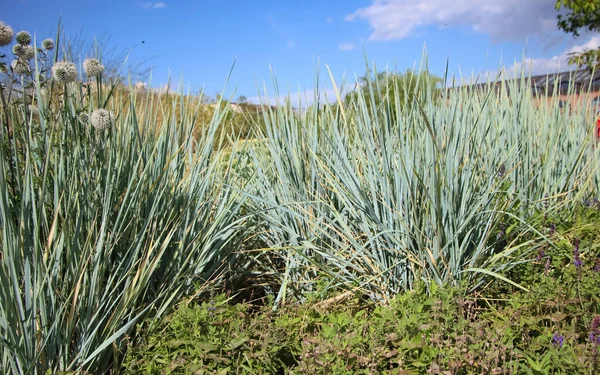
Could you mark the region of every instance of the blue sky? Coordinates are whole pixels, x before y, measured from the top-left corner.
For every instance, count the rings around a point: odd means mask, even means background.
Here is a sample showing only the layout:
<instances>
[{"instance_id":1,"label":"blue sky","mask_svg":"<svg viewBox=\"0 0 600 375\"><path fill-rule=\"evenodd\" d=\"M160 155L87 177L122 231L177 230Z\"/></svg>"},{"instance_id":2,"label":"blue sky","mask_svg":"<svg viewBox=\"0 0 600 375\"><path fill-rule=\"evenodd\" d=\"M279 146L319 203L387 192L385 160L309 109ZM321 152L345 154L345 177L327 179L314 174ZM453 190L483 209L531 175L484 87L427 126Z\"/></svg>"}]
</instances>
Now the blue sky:
<instances>
[{"instance_id":1,"label":"blue sky","mask_svg":"<svg viewBox=\"0 0 600 375\"><path fill-rule=\"evenodd\" d=\"M363 46L370 61L380 69L387 67L403 71L419 64L426 44L430 71L441 76L449 59L450 73L467 75L495 71L501 62L509 68L516 62L519 69L523 55L527 57L524 65L535 73L543 74L565 67L566 53L600 45L600 36L588 33L576 39L556 31L555 0L352 0L336 1L299 0L229 1L221 3L204 1L170 0L148 2L121 0L92 1L56 0L13 0L10 6L4 8L0 19L17 31L26 30L36 34L38 40L55 36L59 17L67 34L90 40L105 33L110 36L109 45L119 52L132 48L131 61L145 61L153 67L153 87L163 87L170 74L174 82L181 80L194 91L204 87L207 94L213 96L222 89L233 62L238 57L226 94L243 95L254 100L265 82L270 96L274 96L270 67L275 70L280 92L307 90L310 97L315 86L315 70L320 70L320 88L331 96L331 83L325 64L329 66L337 83L341 82L344 74L349 81L364 74L366 69Z\"/></svg>"}]
</instances>

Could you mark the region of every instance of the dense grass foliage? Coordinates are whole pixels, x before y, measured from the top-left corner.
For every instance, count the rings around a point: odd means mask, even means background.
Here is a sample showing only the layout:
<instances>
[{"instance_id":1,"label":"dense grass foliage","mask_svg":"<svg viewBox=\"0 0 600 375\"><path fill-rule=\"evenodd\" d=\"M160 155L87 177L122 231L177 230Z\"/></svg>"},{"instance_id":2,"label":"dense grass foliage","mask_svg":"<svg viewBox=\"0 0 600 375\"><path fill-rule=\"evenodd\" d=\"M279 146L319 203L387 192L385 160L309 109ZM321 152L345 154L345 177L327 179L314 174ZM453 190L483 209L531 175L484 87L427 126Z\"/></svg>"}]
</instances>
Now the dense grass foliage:
<instances>
[{"instance_id":1,"label":"dense grass foliage","mask_svg":"<svg viewBox=\"0 0 600 375\"><path fill-rule=\"evenodd\" d=\"M185 107L184 96L176 96L164 109L162 100L137 101L134 93L124 101L121 95L112 95L114 86L103 92L100 77L96 86L58 77L41 78L36 75L13 75L15 83L3 102L2 146L0 150L0 221L1 225L0 302L1 371L5 373L32 374L79 369L101 374L113 367L118 368L125 336L141 316L160 316L182 297L201 292L213 281L218 281L226 262L234 262L232 250L238 248L239 210L244 200L230 187L236 177L223 169L215 135L225 113L217 109L209 123L197 123L197 112ZM159 112L168 114L160 124L156 122ZM197 125L204 131L195 135ZM228 157L235 158L235 150Z\"/></svg>"},{"instance_id":2,"label":"dense grass foliage","mask_svg":"<svg viewBox=\"0 0 600 375\"><path fill-rule=\"evenodd\" d=\"M141 319L162 317L186 297L200 296L215 285L235 287L239 299L251 295L272 298L274 310L290 302L354 296L392 306L400 295L420 287L433 294L440 285L460 286L477 293L489 282L500 282L507 288L531 289L529 280L518 277L521 267L539 254L565 249L547 227L555 212L568 212L576 201L598 198L600 156L593 134L594 115L585 99L567 111L560 108L557 99L538 103L526 79L475 88L448 88L426 72L401 80L374 72L377 81L366 80L363 88L333 104L321 102L317 93L309 109L299 112L287 101L279 106L238 106L239 111L223 100L206 107L201 98L175 93L164 94L120 86L119 80L103 81L101 62L94 59L84 61L85 75L63 58L68 55L58 39L41 43L21 32L12 62L0 54L2 78L0 123L0 372L18 374L42 374L63 371L118 372L129 340ZM5 34L1 43L11 43L12 35ZM587 255L582 248L577 259Z\"/></svg>"},{"instance_id":3,"label":"dense grass foliage","mask_svg":"<svg viewBox=\"0 0 600 375\"><path fill-rule=\"evenodd\" d=\"M249 201L261 214L264 230L257 234L272 251L265 256L270 260L276 255L277 262L260 261L279 280L278 302L290 294L328 293L336 289L357 288L374 299L388 301L397 293L409 290L418 282L445 284L465 280L474 288L491 275L498 277L523 260L514 256L518 244L535 253L539 246L553 245L544 235L534 230L530 221L539 218L539 212L550 212L582 197L598 197L599 157L593 133L594 119L585 99L569 111L559 109L557 100L537 103L527 79L513 80L494 89L491 84L477 89L465 87L445 89L441 98L437 89L413 97L413 101L389 91L403 91L393 86L382 97L380 88L372 87L369 106L359 90L356 100L331 106L315 106L300 117L288 105L265 115L266 131L258 136L260 147L253 150L251 161L255 179L251 184L253 199Z\"/></svg>"}]
</instances>

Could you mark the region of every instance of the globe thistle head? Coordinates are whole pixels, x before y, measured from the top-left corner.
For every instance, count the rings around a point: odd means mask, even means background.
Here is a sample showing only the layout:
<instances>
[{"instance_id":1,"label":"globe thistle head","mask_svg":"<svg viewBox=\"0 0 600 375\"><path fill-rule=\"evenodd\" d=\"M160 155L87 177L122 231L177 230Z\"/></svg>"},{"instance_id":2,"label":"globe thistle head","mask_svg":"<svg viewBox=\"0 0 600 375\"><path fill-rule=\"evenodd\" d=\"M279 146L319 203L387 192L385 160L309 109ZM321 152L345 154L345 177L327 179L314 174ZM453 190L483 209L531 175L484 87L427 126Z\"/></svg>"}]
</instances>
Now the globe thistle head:
<instances>
[{"instance_id":1,"label":"globe thistle head","mask_svg":"<svg viewBox=\"0 0 600 375\"><path fill-rule=\"evenodd\" d=\"M92 112L90 118L91 124L96 130L101 131L110 128L113 123L114 117L112 113L105 109L97 109Z\"/></svg>"},{"instance_id":2,"label":"globe thistle head","mask_svg":"<svg viewBox=\"0 0 600 375\"><path fill-rule=\"evenodd\" d=\"M14 35L13 29L9 26L4 23L4 22L0 21L0 46L5 46L11 43L13 39Z\"/></svg>"},{"instance_id":3,"label":"globe thistle head","mask_svg":"<svg viewBox=\"0 0 600 375\"><path fill-rule=\"evenodd\" d=\"M54 49L54 42L52 39L48 38L49 39L45 39L42 43L43 50L50 51Z\"/></svg>"},{"instance_id":4,"label":"globe thistle head","mask_svg":"<svg viewBox=\"0 0 600 375\"><path fill-rule=\"evenodd\" d=\"M101 64L100 61L94 58L89 58L84 61L84 62L83 66L87 76L90 77L94 77L98 76L103 73L104 69L104 65Z\"/></svg>"},{"instance_id":5,"label":"globe thistle head","mask_svg":"<svg viewBox=\"0 0 600 375\"><path fill-rule=\"evenodd\" d=\"M61 61L54 64L52 68L53 75L56 80L60 82L65 83L74 82L77 77L77 72L75 64L70 62L65 61Z\"/></svg>"},{"instance_id":6,"label":"globe thistle head","mask_svg":"<svg viewBox=\"0 0 600 375\"><path fill-rule=\"evenodd\" d=\"M35 56L35 51L34 47L28 45L22 47L22 53L19 57L23 59L24 60L28 61L34 58Z\"/></svg>"},{"instance_id":7,"label":"globe thistle head","mask_svg":"<svg viewBox=\"0 0 600 375\"><path fill-rule=\"evenodd\" d=\"M27 45L31 44L32 40L32 37L30 33L26 31L21 31L17 33L16 38L17 43L21 44L22 45Z\"/></svg>"},{"instance_id":8,"label":"globe thistle head","mask_svg":"<svg viewBox=\"0 0 600 375\"><path fill-rule=\"evenodd\" d=\"M90 116L85 112L81 112L77 117L78 121L82 124L84 125L88 125L90 121Z\"/></svg>"},{"instance_id":9,"label":"globe thistle head","mask_svg":"<svg viewBox=\"0 0 600 375\"><path fill-rule=\"evenodd\" d=\"M27 61L25 61L19 58L12 61L11 66L12 70L15 74L22 75L26 75L30 73L30 69L28 64Z\"/></svg>"},{"instance_id":10,"label":"globe thistle head","mask_svg":"<svg viewBox=\"0 0 600 375\"><path fill-rule=\"evenodd\" d=\"M15 44L14 46L13 44L12 50L13 54L18 57L21 57L24 51L24 46L20 44Z\"/></svg>"}]
</instances>

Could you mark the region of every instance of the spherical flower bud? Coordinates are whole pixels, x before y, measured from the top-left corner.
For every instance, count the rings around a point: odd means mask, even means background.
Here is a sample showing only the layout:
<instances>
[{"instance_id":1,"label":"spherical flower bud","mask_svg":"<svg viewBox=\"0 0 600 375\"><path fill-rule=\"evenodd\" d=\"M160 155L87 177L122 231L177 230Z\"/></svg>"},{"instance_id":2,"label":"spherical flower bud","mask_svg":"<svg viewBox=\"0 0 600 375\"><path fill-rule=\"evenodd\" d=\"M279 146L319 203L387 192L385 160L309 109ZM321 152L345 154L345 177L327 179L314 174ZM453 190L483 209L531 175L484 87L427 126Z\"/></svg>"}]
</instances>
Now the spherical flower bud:
<instances>
[{"instance_id":1,"label":"spherical flower bud","mask_svg":"<svg viewBox=\"0 0 600 375\"><path fill-rule=\"evenodd\" d=\"M74 82L77 77L77 71L74 63L64 61L56 62L52 68L54 78L60 82L65 83Z\"/></svg>"},{"instance_id":2,"label":"spherical flower bud","mask_svg":"<svg viewBox=\"0 0 600 375\"><path fill-rule=\"evenodd\" d=\"M34 47L27 45L29 46L23 46L22 49L22 54L20 57L25 60L27 61L33 59L35 56L35 51Z\"/></svg>"},{"instance_id":3,"label":"spherical flower bud","mask_svg":"<svg viewBox=\"0 0 600 375\"><path fill-rule=\"evenodd\" d=\"M99 131L107 129L112 126L113 120L113 114L105 109L98 109L93 111L90 117L91 123L94 128Z\"/></svg>"},{"instance_id":4,"label":"spherical flower bud","mask_svg":"<svg viewBox=\"0 0 600 375\"><path fill-rule=\"evenodd\" d=\"M90 117L89 117L88 113L82 112L84 113L80 113L77 118L83 125L88 125L90 121Z\"/></svg>"},{"instance_id":5,"label":"spherical flower bud","mask_svg":"<svg viewBox=\"0 0 600 375\"><path fill-rule=\"evenodd\" d=\"M84 61L84 62L83 66L87 76L89 77L93 77L98 76L104 71L104 65L101 64L99 60L93 58L89 58Z\"/></svg>"},{"instance_id":6,"label":"spherical flower bud","mask_svg":"<svg viewBox=\"0 0 600 375\"><path fill-rule=\"evenodd\" d=\"M13 29L9 26L0 21L0 46L5 46L11 43L14 35Z\"/></svg>"},{"instance_id":7,"label":"spherical flower bud","mask_svg":"<svg viewBox=\"0 0 600 375\"><path fill-rule=\"evenodd\" d=\"M14 46L13 44L12 50L13 54L18 57L21 57L24 51L24 46L20 44L15 44Z\"/></svg>"},{"instance_id":8,"label":"spherical flower bud","mask_svg":"<svg viewBox=\"0 0 600 375\"><path fill-rule=\"evenodd\" d=\"M26 75L30 73L30 71L29 66L27 62L22 60L23 59L16 59L12 61L11 66L12 70L15 74L22 75Z\"/></svg>"},{"instance_id":9,"label":"spherical flower bud","mask_svg":"<svg viewBox=\"0 0 600 375\"><path fill-rule=\"evenodd\" d=\"M54 42L52 39L48 38L49 39L45 39L42 43L43 50L50 51L54 49Z\"/></svg>"},{"instance_id":10,"label":"spherical flower bud","mask_svg":"<svg viewBox=\"0 0 600 375\"><path fill-rule=\"evenodd\" d=\"M16 36L16 40L19 44L23 45L27 45L31 44L32 38L30 33L26 31L19 31Z\"/></svg>"}]
</instances>

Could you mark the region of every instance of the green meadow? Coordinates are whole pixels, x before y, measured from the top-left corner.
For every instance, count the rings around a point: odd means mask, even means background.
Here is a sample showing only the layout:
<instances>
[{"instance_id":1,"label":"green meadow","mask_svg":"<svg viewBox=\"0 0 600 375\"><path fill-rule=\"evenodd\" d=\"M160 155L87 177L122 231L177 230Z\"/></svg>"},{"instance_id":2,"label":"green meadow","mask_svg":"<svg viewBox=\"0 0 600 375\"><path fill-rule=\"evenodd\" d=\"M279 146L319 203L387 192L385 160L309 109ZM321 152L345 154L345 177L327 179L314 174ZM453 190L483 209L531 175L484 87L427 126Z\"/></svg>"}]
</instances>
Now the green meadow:
<instances>
[{"instance_id":1,"label":"green meadow","mask_svg":"<svg viewBox=\"0 0 600 375\"><path fill-rule=\"evenodd\" d=\"M559 104L558 87L533 88L524 71L516 79L476 86L451 86L452 77L432 77L425 67L403 74L374 71L357 91L348 83L337 86L326 66L315 80L329 80L337 95L326 102L315 92L311 105L301 111L288 99L271 106L242 105L236 112L226 97L209 106L200 97L183 92L166 93L137 89L132 82L104 77L102 61L89 58L81 67L69 62L68 46L58 37L43 42L21 32L13 36L2 22L0 29L1 120L0 139L0 372L10 374L548 374L599 373L600 323L600 145L595 133L597 109L586 96L565 108Z\"/></svg>"}]
</instances>

